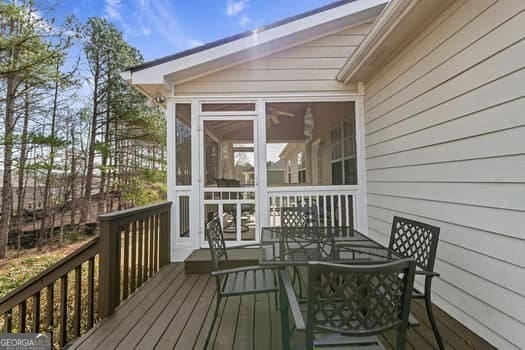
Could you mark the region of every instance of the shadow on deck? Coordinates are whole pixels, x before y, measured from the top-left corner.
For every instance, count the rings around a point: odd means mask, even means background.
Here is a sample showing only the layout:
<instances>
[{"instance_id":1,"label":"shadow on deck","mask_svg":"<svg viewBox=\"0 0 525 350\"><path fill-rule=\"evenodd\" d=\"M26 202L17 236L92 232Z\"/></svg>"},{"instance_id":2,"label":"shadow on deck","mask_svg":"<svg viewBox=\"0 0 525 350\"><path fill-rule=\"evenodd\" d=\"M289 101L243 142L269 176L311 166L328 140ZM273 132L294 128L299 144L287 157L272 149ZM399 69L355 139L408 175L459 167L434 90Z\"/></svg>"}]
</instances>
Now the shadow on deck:
<instances>
[{"instance_id":1,"label":"shadow on deck","mask_svg":"<svg viewBox=\"0 0 525 350\"><path fill-rule=\"evenodd\" d=\"M129 299L119 306L115 313L73 343L70 349L202 349L211 322L215 299L215 281L206 274L185 274L183 263L173 263L164 267L149 281L135 292ZM280 349L280 318L275 306L275 299L268 295L229 297L221 307L219 329L214 335L214 349ZM488 343L435 306L435 312L447 349L494 349ZM421 321L421 326L408 330L407 349L437 349L432 332L425 317L424 306L418 302L413 302L412 313ZM388 334L383 338L386 348L392 348L394 337Z\"/></svg>"}]
</instances>

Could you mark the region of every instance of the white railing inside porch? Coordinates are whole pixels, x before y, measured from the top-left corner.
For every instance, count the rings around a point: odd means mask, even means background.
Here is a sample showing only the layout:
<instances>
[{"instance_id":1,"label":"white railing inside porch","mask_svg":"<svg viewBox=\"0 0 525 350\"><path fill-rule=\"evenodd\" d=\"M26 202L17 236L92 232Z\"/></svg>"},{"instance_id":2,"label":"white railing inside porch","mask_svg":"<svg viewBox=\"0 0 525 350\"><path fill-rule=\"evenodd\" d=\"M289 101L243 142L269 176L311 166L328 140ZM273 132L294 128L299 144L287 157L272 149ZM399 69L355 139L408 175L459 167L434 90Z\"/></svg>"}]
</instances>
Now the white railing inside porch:
<instances>
[{"instance_id":1,"label":"white railing inside porch","mask_svg":"<svg viewBox=\"0 0 525 350\"><path fill-rule=\"evenodd\" d=\"M268 188L268 198L269 224L272 226L279 226L280 222L281 208L285 207L308 206L314 206L318 207L319 221L320 226L347 226L354 227L355 209L356 207L355 202L357 193L357 189L351 189L346 186L332 186L325 188L318 186L312 187L303 186L299 187L272 187Z\"/></svg>"},{"instance_id":2,"label":"white railing inside porch","mask_svg":"<svg viewBox=\"0 0 525 350\"><path fill-rule=\"evenodd\" d=\"M220 187L216 188L204 188L204 218L206 223L209 220L208 213L217 213L220 219L224 231L225 239L229 241L233 240L239 242L256 240L255 218L256 202L256 191L255 187ZM206 238L202 237L203 241Z\"/></svg>"}]
</instances>

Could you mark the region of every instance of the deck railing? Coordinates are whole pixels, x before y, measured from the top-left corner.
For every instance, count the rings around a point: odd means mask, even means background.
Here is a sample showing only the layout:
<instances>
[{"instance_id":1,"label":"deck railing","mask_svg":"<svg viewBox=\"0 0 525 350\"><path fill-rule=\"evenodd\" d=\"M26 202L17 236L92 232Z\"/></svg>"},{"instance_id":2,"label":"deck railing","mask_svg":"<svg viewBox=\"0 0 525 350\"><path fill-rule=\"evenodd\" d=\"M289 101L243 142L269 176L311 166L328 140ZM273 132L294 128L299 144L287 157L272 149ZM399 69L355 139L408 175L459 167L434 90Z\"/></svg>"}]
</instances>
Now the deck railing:
<instances>
[{"instance_id":1,"label":"deck railing","mask_svg":"<svg viewBox=\"0 0 525 350\"><path fill-rule=\"evenodd\" d=\"M64 346L68 340L79 336L88 329L92 328L98 317L96 310L96 292L98 285L95 273L99 249L99 237L96 237L80 248L19 287L0 300L0 314L4 314L2 331L8 333L44 332L50 334L56 346Z\"/></svg>"},{"instance_id":2,"label":"deck railing","mask_svg":"<svg viewBox=\"0 0 525 350\"><path fill-rule=\"evenodd\" d=\"M306 206L315 206L318 208L319 222L321 226L354 226L355 208L354 202L358 189L347 186L298 186L296 187L272 187L268 189L269 223L272 227L280 225L280 216L281 208L285 207Z\"/></svg>"},{"instance_id":3,"label":"deck railing","mask_svg":"<svg viewBox=\"0 0 525 350\"><path fill-rule=\"evenodd\" d=\"M101 268L99 284L99 311L102 318L109 316L114 312L115 308L142 284L156 273L160 267L170 262L170 213L171 201L154 205L126 210L99 216L100 228L100 264Z\"/></svg>"},{"instance_id":4,"label":"deck railing","mask_svg":"<svg viewBox=\"0 0 525 350\"><path fill-rule=\"evenodd\" d=\"M163 203L116 212L99 216L100 226L100 234L77 250L0 299L0 330L5 333L45 332L51 335L55 348L62 347L94 326L97 320L111 315L120 302L124 300L142 284L156 273L158 269L170 261L170 202Z\"/></svg>"}]
</instances>

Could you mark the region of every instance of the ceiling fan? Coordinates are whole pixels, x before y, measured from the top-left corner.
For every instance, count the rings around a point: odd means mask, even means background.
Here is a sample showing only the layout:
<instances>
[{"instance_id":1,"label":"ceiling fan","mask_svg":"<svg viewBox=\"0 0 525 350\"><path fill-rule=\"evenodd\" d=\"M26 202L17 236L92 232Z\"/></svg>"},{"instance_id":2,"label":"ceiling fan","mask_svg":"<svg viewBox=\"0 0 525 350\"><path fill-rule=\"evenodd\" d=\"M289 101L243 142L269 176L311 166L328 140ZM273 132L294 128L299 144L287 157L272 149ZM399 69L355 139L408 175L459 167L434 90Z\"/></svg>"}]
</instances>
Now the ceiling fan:
<instances>
[{"instance_id":1,"label":"ceiling fan","mask_svg":"<svg viewBox=\"0 0 525 350\"><path fill-rule=\"evenodd\" d=\"M267 112L267 114L269 118L274 125L278 125L280 122L280 117L287 117L291 118L295 117L295 113L287 112L278 110L272 107L268 107Z\"/></svg>"}]
</instances>

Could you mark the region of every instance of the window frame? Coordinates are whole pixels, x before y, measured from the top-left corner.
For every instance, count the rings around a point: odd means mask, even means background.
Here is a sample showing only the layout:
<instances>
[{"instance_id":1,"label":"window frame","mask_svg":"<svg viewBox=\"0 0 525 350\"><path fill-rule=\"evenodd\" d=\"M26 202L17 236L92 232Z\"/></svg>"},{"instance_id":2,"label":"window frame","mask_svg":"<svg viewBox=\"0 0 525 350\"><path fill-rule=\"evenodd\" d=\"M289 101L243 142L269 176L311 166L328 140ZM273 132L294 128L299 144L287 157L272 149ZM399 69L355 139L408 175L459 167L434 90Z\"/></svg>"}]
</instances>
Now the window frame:
<instances>
[{"instance_id":1,"label":"window frame","mask_svg":"<svg viewBox=\"0 0 525 350\"><path fill-rule=\"evenodd\" d=\"M344 120L338 124L330 130L330 138L331 156L330 165L332 170L335 164L339 163L341 167L341 183L337 185L359 185L359 178L358 169L356 169L355 174L355 183L346 183L345 162L353 159L357 168L357 148L356 143L357 141L356 136L355 117L352 124L351 118L347 118L349 119ZM336 142L340 143L339 149L340 157L334 159L334 151L333 147ZM350 155L345 155L345 143L346 139L351 145L351 150L353 150ZM348 135L345 135L345 122L352 128L353 132ZM334 131L338 131L340 136L339 140L335 142L333 137ZM332 183L334 183L333 174L333 169L332 172Z\"/></svg>"}]
</instances>

